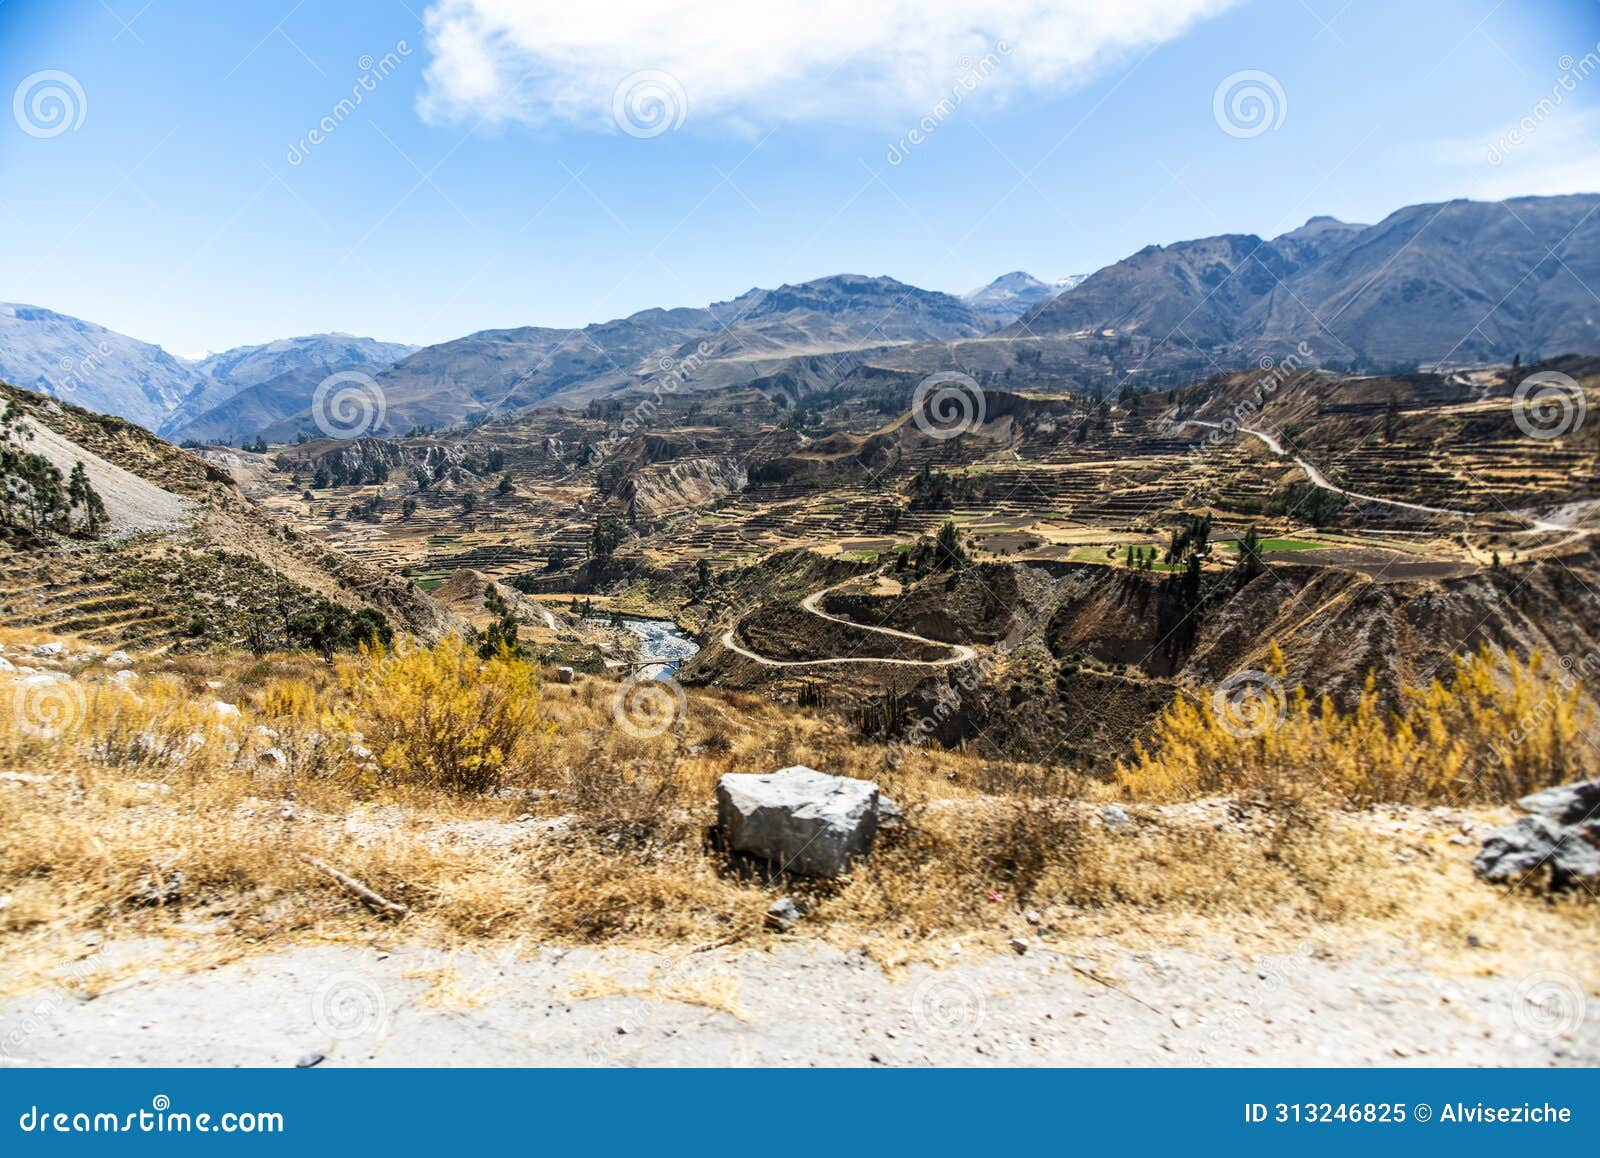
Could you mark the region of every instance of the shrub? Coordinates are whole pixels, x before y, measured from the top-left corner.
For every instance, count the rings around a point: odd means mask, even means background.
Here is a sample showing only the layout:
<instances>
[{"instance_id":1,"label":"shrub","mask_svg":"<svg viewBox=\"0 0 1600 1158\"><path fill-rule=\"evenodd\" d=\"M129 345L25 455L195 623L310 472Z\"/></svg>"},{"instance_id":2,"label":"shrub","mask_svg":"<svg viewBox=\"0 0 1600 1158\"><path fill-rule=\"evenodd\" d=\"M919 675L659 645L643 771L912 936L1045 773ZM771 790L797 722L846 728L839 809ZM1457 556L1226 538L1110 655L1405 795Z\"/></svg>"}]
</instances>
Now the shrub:
<instances>
[{"instance_id":1,"label":"shrub","mask_svg":"<svg viewBox=\"0 0 1600 1158\"><path fill-rule=\"evenodd\" d=\"M381 771L395 782L443 788L466 793L483 793L499 789L507 773L525 760L545 729L541 727L537 676L531 664L505 653L481 660L465 641L453 636L430 648L386 655L381 649L363 649L363 662L347 664L340 673L348 698L346 722L374 752Z\"/></svg>"},{"instance_id":2,"label":"shrub","mask_svg":"<svg viewBox=\"0 0 1600 1158\"><path fill-rule=\"evenodd\" d=\"M1400 712L1384 713L1371 675L1353 711L1341 711L1325 698L1317 704L1299 687L1284 697L1281 721L1264 720L1259 734L1220 717L1212 703L1176 700L1157 722L1149 746L1137 742L1133 759L1118 766L1117 778L1135 799L1168 799L1232 793L1278 796L1288 789L1322 788L1351 806L1364 807L1376 802L1446 803L1501 802L1575 777L1581 750L1580 687L1568 672L1552 677L1537 652L1525 662L1512 655L1501 659L1487 649L1456 660L1452 679L1424 687L1404 686ZM1283 676L1281 654L1273 647L1273 675Z\"/></svg>"}]
</instances>

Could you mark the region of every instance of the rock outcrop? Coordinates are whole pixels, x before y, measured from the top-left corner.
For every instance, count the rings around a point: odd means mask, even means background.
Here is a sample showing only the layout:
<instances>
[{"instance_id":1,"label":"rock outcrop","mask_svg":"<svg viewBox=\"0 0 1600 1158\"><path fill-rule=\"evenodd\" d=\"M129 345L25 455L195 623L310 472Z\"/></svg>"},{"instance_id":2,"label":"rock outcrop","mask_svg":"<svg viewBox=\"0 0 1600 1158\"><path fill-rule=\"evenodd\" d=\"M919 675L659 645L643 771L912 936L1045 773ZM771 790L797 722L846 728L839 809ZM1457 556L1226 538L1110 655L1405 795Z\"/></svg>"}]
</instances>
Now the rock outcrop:
<instances>
[{"instance_id":1,"label":"rock outcrop","mask_svg":"<svg viewBox=\"0 0 1600 1158\"><path fill-rule=\"evenodd\" d=\"M1547 878L1552 889L1560 889L1576 881L1600 881L1600 779L1552 788L1521 798L1516 804L1530 814L1490 834L1474 861L1475 872L1488 881L1518 883Z\"/></svg>"},{"instance_id":2,"label":"rock outcrop","mask_svg":"<svg viewBox=\"0 0 1600 1158\"><path fill-rule=\"evenodd\" d=\"M875 782L828 775L806 766L794 766L768 774L726 774L717 785L719 825L729 848L764 859L781 872L834 878L846 872L854 859L869 852L878 830L882 797Z\"/></svg>"}]
</instances>

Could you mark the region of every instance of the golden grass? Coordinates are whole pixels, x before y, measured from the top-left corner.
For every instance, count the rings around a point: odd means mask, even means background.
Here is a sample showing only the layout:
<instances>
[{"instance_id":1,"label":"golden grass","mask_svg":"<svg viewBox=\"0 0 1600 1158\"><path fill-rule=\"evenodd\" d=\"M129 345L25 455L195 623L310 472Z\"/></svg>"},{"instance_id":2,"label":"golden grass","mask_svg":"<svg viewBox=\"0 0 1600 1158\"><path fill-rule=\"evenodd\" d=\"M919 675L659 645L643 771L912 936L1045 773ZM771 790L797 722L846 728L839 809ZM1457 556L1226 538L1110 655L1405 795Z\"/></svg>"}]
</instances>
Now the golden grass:
<instances>
[{"instance_id":1,"label":"golden grass","mask_svg":"<svg viewBox=\"0 0 1600 1158\"><path fill-rule=\"evenodd\" d=\"M1405 808L1401 834L1314 784L1295 786L1292 774L1204 781L1199 756L1173 770L1170 746L1139 757L1168 778L1124 770L1134 825L1110 832L1099 811L1120 789L1065 771L920 750L891 767L883 747L858 741L841 721L736 693L690 690L677 726L658 736L635 736L615 723L616 682L588 677L573 685L540 684L526 663L427 651L327 666L303 656L183 657L145 671L133 690L79 680L55 735L28 729L21 714L0 711L0 845L0 955L8 964L0 989L34 987L62 970L62 945L87 933L115 940L154 935L226 957L294 941L411 941L442 946L611 942L685 946L767 943L764 913L779 888L740 874L709 846L717 776L805 763L832 773L875 778L910 814L847 879L782 883L807 912L794 934L863 949L887 964L920 958L953 936L1000 946L1030 908L1057 940L1167 935L1192 924L1294 937L1325 928L1397 928L1440 947L1464 944L1467 931L1512 945L1531 935L1547 944L1600 932L1600 906L1511 894L1473 881L1468 850L1447 842L1467 813ZM416 728L464 694L512 714L515 729ZM432 735L452 753L495 754L487 792L417 748ZM407 910L401 918L374 911L310 861L331 865ZM447 965L428 980L453 1008L476 999ZM697 1002L735 1012L738 994L701 994ZM1401 799L1427 796L1412 779L1389 780Z\"/></svg>"}]
</instances>

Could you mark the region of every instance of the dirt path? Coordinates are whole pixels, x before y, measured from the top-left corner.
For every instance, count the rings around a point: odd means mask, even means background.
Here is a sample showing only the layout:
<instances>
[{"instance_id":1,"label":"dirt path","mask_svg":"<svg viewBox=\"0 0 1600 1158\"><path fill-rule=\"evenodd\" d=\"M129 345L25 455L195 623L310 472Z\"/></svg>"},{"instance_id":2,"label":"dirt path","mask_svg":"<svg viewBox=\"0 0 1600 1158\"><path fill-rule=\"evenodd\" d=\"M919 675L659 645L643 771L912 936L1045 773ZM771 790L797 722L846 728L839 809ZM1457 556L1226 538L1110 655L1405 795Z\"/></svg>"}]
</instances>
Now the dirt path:
<instances>
[{"instance_id":1,"label":"dirt path","mask_svg":"<svg viewBox=\"0 0 1600 1158\"><path fill-rule=\"evenodd\" d=\"M1313 485L1358 501L1380 504L1422 513L1464 518L1470 517L1466 512L1389 499L1351 491L1333 484L1312 464L1300 456L1289 456L1276 437L1266 432L1240 426L1238 430L1259 440L1280 457L1292 457L1292 461L1305 473ZM1222 424L1194 419L1185 419L1177 424L1178 429L1191 425L1214 429L1223 429Z\"/></svg>"},{"instance_id":2,"label":"dirt path","mask_svg":"<svg viewBox=\"0 0 1600 1158\"><path fill-rule=\"evenodd\" d=\"M972 646L945 643L894 629L865 625L827 613L817 606L824 595L844 584L836 584L806 596L799 605L802 610L819 617L857 630L870 632L927 646L950 648L951 656L937 660L916 660L863 657L836 657L807 660L777 660L762 656L737 644L732 627L722 634L721 643L727 649L764 666L779 667L797 667L844 664L882 664L927 667L951 666L972 661L978 654Z\"/></svg>"},{"instance_id":3,"label":"dirt path","mask_svg":"<svg viewBox=\"0 0 1600 1158\"><path fill-rule=\"evenodd\" d=\"M1600 1062L1600 1013L1554 1020L1529 1013L1526 978L1437 973L1419 965L1401 948L1345 950L1336 943L1266 956L1234 955L1217 947L1151 952L1112 951L1094 942L1065 949L1033 941L1024 955L950 951L948 968L916 966L893 979L858 951L803 945L673 956L616 949L447 954L419 948L298 948L198 972L117 986L91 1001L53 990L0 1004L0 1062L14 1064L289 1066L320 1053L324 1065L1366 1065L1594 1065Z\"/></svg>"},{"instance_id":4,"label":"dirt path","mask_svg":"<svg viewBox=\"0 0 1600 1158\"><path fill-rule=\"evenodd\" d=\"M1375 503L1418 512L1467 519L1472 517L1469 512L1428 506L1351 491L1333 484L1311 463L1299 456L1292 456L1292 460L1315 486L1340 494L1361 502ZM1568 524L1530 515L1517 515L1512 512L1506 512L1528 520L1530 526L1518 534L1553 533L1570 533L1572 537L1555 546L1559 547L1569 545L1588 535L1587 531ZM1289 457L1276 437L1266 432L1240 426L1239 432L1253 436L1262 442L1278 456ZM1176 424L1178 429L1191 425L1222 430L1221 424L1188 418Z\"/></svg>"}]
</instances>

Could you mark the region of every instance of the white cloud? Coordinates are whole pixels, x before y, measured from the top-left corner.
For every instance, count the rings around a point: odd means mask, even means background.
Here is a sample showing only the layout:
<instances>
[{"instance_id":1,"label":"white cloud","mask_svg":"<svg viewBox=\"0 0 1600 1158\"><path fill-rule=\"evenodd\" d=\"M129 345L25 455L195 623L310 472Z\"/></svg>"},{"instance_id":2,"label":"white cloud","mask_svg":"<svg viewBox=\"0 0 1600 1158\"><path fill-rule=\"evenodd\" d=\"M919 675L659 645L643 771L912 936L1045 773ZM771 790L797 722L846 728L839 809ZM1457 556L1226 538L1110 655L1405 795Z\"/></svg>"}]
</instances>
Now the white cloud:
<instances>
[{"instance_id":1,"label":"white cloud","mask_svg":"<svg viewBox=\"0 0 1600 1158\"><path fill-rule=\"evenodd\" d=\"M1128 54L1178 37L1197 21L1231 6L1236 0L824 0L775 4L762 0L592 0L581 4L520 0L437 0L426 13L430 54L419 110L427 120L558 122L607 131L614 129L613 98L622 79L643 71L670 75L669 99L686 103L685 121L766 127L784 121L827 121L875 127L924 114L971 74L983 70L982 98L1000 101L1013 92L1072 89Z\"/></svg>"},{"instance_id":2,"label":"white cloud","mask_svg":"<svg viewBox=\"0 0 1600 1158\"><path fill-rule=\"evenodd\" d=\"M1487 200L1498 200L1518 196L1600 192L1600 110L1583 110L1570 105L1544 115L1535 110L1477 138L1434 142L1431 151L1434 160L1454 172L1452 188L1460 195Z\"/></svg>"}]
</instances>

